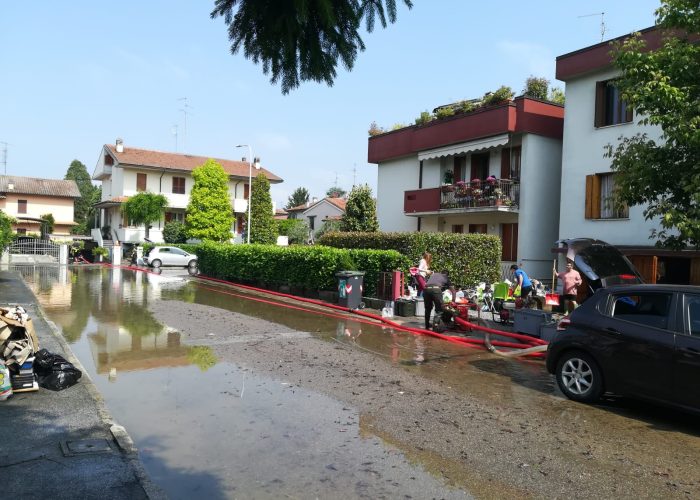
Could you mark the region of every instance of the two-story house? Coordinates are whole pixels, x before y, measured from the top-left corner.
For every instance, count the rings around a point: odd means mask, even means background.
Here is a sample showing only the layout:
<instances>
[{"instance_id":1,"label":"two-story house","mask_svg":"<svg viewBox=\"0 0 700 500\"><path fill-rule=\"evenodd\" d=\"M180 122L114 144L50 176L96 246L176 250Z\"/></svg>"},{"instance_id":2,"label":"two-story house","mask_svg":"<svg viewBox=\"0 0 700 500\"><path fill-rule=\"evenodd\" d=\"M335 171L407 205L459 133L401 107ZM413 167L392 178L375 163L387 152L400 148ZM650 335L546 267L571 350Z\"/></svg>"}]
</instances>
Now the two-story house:
<instances>
[{"instance_id":1,"label":"two-story house","mask_svg":"<svg viewBox=\"0 0 700 500\"><path fill-rule=\"evenodd\" d=\"M53 215L54 221L53 235L60 236L70 235L72 227L76 225L74 221L74 201L81 196L76 182L72 180L62 180L35 178L7 175L0 175L0 210L17 220L12 229L18 234L30 234L39 235L41 230L42 216L48 214Z\"/></svg>"},{"instance_id":2,"label":"two-story house","mask_svg":"<svg viewBox=\"0 0 700 500\"><path fill-rule=\"evenodd\" d=\"M610 202L615 183L615 176L610 167L611 159L604 156L604 148L609 144L616 146L622 137L630 137L642 132L657 142L663 134L659 127L640 124L641 118L622 99L614 83L620 72L612 64L610 40L557 57L556 78L565 82L566 102L566 117L563 136L560 223L559 232L560 238L585 237L600 239L616 246L630 258L648 283L654 283L659 278L671 283L700 284L700 254L694 251L678 252L656 248L650 237L652 229L660 229L658 220L645 220L643 213L645 206L616 207ZM658 48L661 42L661 30L652 26L640 32L650 50Z\"/></svg>"},{"instance_id":3,"label":"two-story house","mask_svg":"<svg viewBox=\"0 0 700 500\"><path fill-rule=\"evenodd\" d=\"M347 200L343 198L326 197L320 200L313 198L311 202L291 208L287 210L289 218L302 220L306 222L312 235L318 232L328 221L339 220L344 216Z\"/></svg>"},{"instance_id":4,"label":"two-story house","mask_svg":"<svg viewBox=\"0 0 700 500\"><path fill-rule=\"evenodd\" d=\"M420 126L412 126L370 137L368 148L368 162L378 164L377 213L381 231L418 231L492 234L501 237L503 269L513 262L521 263L531 276L545 279L551 275L552 261L551 247L558 237L561 150L564 110L562 106L525 97L518 97L513 100L430 122Z\"/></svg>"},{"instance_id":5,"label":"two-story house","mask_svg":"<svg viewBox=\"0 0 700 500\"><path fill-rule=\"evenodd\" d=\"M150 228L149 239L156 242L162 242L162 228L167 221L184 221L194 181L191 172L208 161L206 157L125 147L121 140L117 140L115 145L103 145L92 179L102 181L102 198L96 205L99 210L99 224L101 229L93 230L93 236L99 244L104 239L116 239L123 242L142 242L145 235L145 227L130 226L121 210L121 205L128 197L141 192L151 192L165 195L169 201L163 219ZM247 220L248 201L250 189L249 182L251 167L248 161L244 158L240 161L221 159L215 159L229 176L229 189L235 220L232 230L232 239L240 238ZM253 178L263 171L270 183L281 183L282 179L267 169L252 169Z\"/></svg>"}]
</instances>

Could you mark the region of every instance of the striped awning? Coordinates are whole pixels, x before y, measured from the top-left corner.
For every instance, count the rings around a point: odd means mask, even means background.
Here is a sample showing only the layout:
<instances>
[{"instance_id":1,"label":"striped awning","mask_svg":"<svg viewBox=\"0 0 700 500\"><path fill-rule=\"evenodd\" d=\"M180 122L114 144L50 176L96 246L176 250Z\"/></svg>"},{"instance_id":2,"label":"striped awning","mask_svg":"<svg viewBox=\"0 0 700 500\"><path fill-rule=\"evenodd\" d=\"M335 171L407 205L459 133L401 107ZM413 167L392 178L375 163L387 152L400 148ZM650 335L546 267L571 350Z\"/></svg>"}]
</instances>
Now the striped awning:
<instances>
[{"instance_id":1,"label":"striped awning","mask_svg":"<svg viewBox=\"0 0 700 500\"><path fill-rule=\"evenodd\" d=\"M509 139L508 133L496 136L463 143L450 145L421 152L418 156L419 161L442 157L459 155L469 152L489 149L507 144Z\"/></svg>"}]
</instances>

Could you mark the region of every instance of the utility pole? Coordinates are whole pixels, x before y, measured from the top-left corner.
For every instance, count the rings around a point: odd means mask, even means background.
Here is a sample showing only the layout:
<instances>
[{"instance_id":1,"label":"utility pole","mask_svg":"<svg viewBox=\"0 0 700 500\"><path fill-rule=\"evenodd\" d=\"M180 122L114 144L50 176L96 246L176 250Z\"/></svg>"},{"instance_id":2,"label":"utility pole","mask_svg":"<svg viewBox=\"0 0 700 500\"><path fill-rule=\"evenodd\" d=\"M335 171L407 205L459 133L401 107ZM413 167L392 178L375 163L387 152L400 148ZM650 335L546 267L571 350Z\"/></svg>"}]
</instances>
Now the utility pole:
<instances>
[{"instance_id":1,"label":"utility pole","mask_svg":"<svg viewBox=\"0 0 700 500\"><path fill-rule=\"evenodd\" d=\"M576 16L579 18L591 17L596 16L601 16L600 23L600 28L601 42L604 40L605 34L607 30L605 25L604 18L605 12L600 12L602 13L595 13L586 15Z\"/></svg>"}]
</instances>

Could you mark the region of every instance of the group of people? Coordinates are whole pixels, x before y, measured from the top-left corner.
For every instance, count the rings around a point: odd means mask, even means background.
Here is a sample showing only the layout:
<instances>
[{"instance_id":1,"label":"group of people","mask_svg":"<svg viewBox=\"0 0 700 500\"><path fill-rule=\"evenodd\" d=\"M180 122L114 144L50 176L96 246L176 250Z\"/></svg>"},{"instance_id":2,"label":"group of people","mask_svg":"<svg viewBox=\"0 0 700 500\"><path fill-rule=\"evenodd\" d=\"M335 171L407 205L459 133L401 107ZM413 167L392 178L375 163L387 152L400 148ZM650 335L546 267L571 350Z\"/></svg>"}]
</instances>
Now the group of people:
<instances>
[{"instance_id":1,"label":"group of people","mask_svg":"<svg viewBox=\"0 0 700 500\"><path fill-rule=\"evenodd\" d=\"M424 252L418 266L416 281L418 295L423 297L425 309L425 329L430 330L430 317L434 308L436 316L442 314L444 309L443 290L449 290L454 301L456 295L455 288L451 282L447 271L435 272L430 269L432 262L432 255L428 252ZM563 282L563 295L567 311L571 312L578 306L577 301L578 286L582 285L582 279L578 271L573 269L573 262L567 260L566 271L558 272L554 267L554 274ZM514 263L510 268L514 275L513 291L515 295L526 301L532 291L532 281L524 270Z\"/></svg>"}]
</instances>

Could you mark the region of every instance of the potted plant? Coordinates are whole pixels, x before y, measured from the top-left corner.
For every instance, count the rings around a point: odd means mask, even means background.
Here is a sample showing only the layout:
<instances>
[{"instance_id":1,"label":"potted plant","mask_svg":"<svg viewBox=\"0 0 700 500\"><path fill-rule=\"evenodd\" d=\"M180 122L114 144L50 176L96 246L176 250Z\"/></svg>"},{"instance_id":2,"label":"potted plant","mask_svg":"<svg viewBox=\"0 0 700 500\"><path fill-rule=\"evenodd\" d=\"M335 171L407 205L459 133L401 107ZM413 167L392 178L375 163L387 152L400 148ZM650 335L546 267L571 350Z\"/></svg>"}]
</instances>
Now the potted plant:
<instances>
[{"instance_id":1,"label":"potted plant","mask_svg":"<svg viewBox=\"0 0 700 500\"><path fill-rule=\"evenodd\" d=\"M463 181L458 181L455 185L455 196L460 197L460 198L465 197L469 195L469 186Z\"/></svg>"},{"instance_id":2,"label":"potted plant","mask_svg":"<svg viewBox=\"0 0 700 500\"><path fill-rule=\"evenodd\" d=\"M108 256L109 252L106 248L99 246L96 247L92 249L92 254L95 260L99 261L97 262L102 262L103 259Z\"/></svg>"},{"instance_id":3,"label":"potted plant","mask_svg":"<svg viewBox=\"0 0 700 500\"><path fill-rule=\"evenodd\" d=\"M446 170L444 173L444 184L448 184L452 186L454 178L454 174L452 170Z\"/></svg>"}]
</instances>

